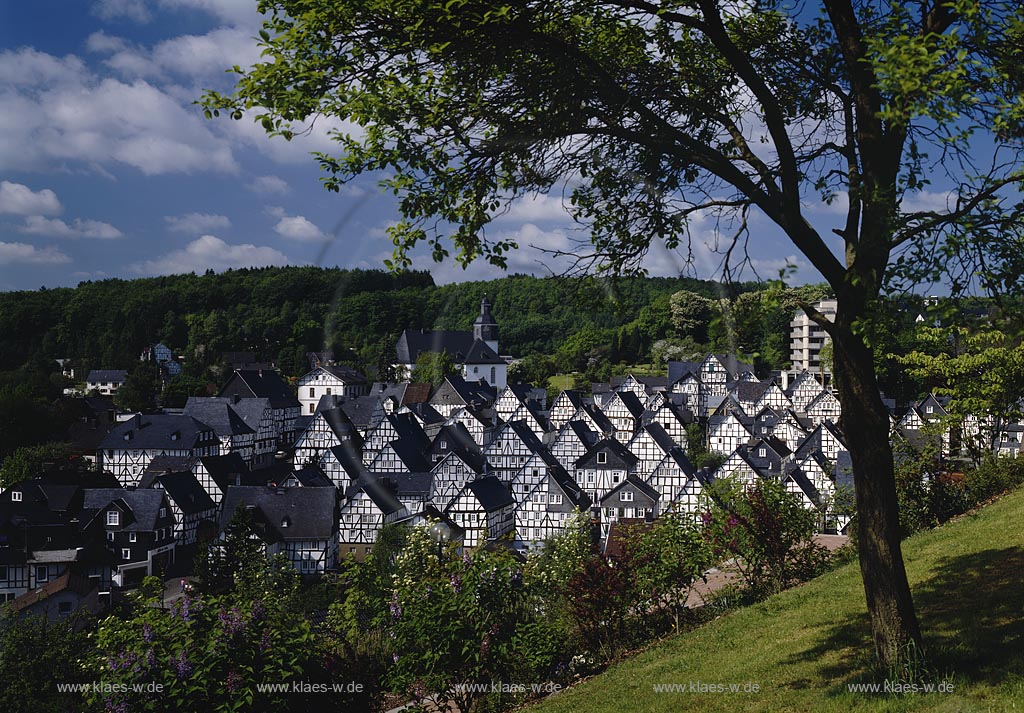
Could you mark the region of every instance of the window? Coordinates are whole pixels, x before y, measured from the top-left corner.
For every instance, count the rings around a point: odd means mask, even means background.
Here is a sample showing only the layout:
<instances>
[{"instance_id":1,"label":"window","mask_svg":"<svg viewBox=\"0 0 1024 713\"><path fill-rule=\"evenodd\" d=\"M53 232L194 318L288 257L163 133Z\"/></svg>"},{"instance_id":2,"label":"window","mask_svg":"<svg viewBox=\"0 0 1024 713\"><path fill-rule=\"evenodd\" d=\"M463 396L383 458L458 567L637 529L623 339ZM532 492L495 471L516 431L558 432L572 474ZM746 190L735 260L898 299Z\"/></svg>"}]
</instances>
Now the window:
<instances>
[{"instance_id":1,"label":"window","mask_svg":"<svg viewBox=\"0 0 1024 713\"><path fill-rule=\"evenodd\" d=\"M0 566L0 581L8 581L8 566Z\"/></svg>"},{"instance_id":2,"label":"window","mask_svg":"<svg viewBox=\"0 0 1024 713\"><path fill-rule=\"evenodd\" d=\"M496 368L492 366L490 370L490 381L492 385L493 385L496 380Z\"/></svg>"},{"instance_id":3,"label":"window","mask_svg":"<svg viewBox=\"0 0 1024 713\"><path fill-rule=\"evenodd\" d=\"M624 502L632 502L634 499L634 493L630 491L622 491L620 494L620 500Z\"/></svg>"},{"instance_id":4,"label":"window","mask_svg":"<svg viewBox=\"0 0 1024 713\"><path fill-rule=\"evenodd\" d=\"M929 415L930 414L934 413L934 406L930 405L926 407L926 411Z\"/></svg>"},{"instance_id":5,"label":"window","mask_svg":"<svg viewBox=\"0 0 1024 713\"><path fill-rule=\"evenodd\" d=\"M36 566L36 579L37 583L46 582L48 581L49 577L48 567L44 565L42 566Z\"/></svg>"},{"instance_id":6,"label":"window","mask_svg":"<svg viewBox=\"0 0 1024 713\"><path fill-rule=\"evenodd\" d=\"M314 413L315 409L315 405L312 403L310 403L309 406L309 413Z\"/></svg>"},{"instance_id":7,"label":"window","mask_svg":"<svg viewBox=\"0 0 1024 713\"><path fill-rule=\"evenodd\" d=\"M587 474L587 482L590 483L594 483L595 481L595 476L591 474Z\"/></svg>"},{"instance_id":8,"label":"window","mask_svg":"<svg viewBox=\"0 0 1024 713\"><path fill-rule=\"evenodd\" d=\"M758 451L758 457L762 458L766 457L766 449L764 448L759 448Z\"/></svg>"},{"instance_id":9,"label":"window","mask_svg":"<svg viewBox=\"0 0 1024 713\"><path fill-rule=\"evenodd\" d=\"M11 492L11 500L14 502L21 502L23 498L23 494L20 490L16 490Z\"/></svg>"},{"instance_id":10,"label":"window","mask_svg":"<svg viewBox=\"0 0 1024 713\"><path fill-rule=\"evenodd\" d=\"M107 512L106 521L107 526L115 526L119 525L119 514L116 510L112 510Z\"/></svg>"},{"instance_id":11,"label":"window","mask_svg":"<svg viewBox=\"0 0 1024 713\"><path fill-rule=\"evenodd\" d=\"M167 516L167 511L166 507L161 507L159 510L159 518L163 518Z\"/></svg>"},{"instance_id":12,"label":"window","mask_svg":"<svg viewBox=\"0 0 1024 713\"><path fill-rule=\"evenodd\" d=\"M114 541L114 532L112 531L107 531L107 539L110 543Z\"/></svg>"},{"instance_id":13,"label":"window","mask_svg":"<svg viewBox=\"0 0 1024 713\"><path fill-rule=\"evenodd\" d=\"M133 543L137 542L137 534L136 532L132 532L130 533L129 534L129 542Z\"/></svg>"},{"instance_id":14,"label":"window","mask_svg":"<svg viewBox=\"0 0 1024 713\"><path fill-rule=\"evenodd\" d=\"M327 387L326 390L326 395L331 395L332 393L332 391L330 387Z\"/></svg>"},{"instance_id":15,"label":"window","mask_svg":"<svg viewBox=\"0 0 1024 713\"><path fill-rule=\"evenodd\" d=\"M563 501L563 496L560 494L551 494L551 504L556 505L561 505Z\"/></svg>"},{"instance_id":16,"label":"window","mask_svg":"<svg viewBox=\"0 0 1024 713\"><path fill-rule=\"evenodd\" d=\"M130 560L131 558L131 552L130 548L123 548L121 553L122 559L123 560Z\"/></svg>"},{"instance_id":17,"label":"window","mask_svg":"<svg viewBox=\"0 0 1024 713\"><path fill-rule=\"evenodd\" d=\"M597 455L597 464L607 464L607 452L599 452Z\"/></svg>"},{"instance_id":18,"label":"window","mask_svg":"<svg viewBox=\"0 0 1024 713\"><path fill-rule=\"evenodd\" d=\"M315 388L310 386L309 391L309 397L314 399L315 395Z\"/></svg>"},{"instance_id":19,"label":"window","mask_svg":"<svg viewBox=\"0 0 1024 713\"><path fill-rule=\"evenodd\" d=\"M443 450L447 448L447 446L446 441L440 441L439 444L439 448Z\"/></svg>"}]
</instances>

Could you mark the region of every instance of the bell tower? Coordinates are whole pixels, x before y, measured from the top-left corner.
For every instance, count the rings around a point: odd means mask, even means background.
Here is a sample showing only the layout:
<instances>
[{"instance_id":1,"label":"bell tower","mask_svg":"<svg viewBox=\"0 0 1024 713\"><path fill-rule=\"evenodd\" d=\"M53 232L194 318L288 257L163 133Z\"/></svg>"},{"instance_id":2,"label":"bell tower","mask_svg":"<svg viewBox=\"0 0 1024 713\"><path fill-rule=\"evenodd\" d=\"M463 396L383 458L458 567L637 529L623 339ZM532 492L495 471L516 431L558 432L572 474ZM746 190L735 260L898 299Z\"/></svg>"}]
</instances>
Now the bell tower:
<instances>
[{"instance_id":1,"label":"bell tower","mask_svg":"<svg viewBox=\"0 0 1024 713\"><path fill-rule=\"evenodd\" d=\"M498 326L491 313L491 306L485 294L481 302L480 313L474 321L473 330L474 338L482 341L497 354L498 352Z\"/></svg>"}]
</instances>

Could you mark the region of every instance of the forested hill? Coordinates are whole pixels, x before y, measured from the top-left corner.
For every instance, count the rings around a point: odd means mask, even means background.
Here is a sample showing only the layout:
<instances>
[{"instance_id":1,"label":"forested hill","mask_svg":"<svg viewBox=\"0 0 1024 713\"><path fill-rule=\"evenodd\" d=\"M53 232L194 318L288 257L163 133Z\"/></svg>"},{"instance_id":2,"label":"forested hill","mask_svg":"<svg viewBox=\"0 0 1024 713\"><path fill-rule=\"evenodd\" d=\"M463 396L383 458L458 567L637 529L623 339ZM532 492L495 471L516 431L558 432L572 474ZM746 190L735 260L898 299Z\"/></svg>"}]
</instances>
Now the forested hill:
<instances>
[{"instance_id":1,"label":"forested hill","mask_svg":"<svg viewBox=\"0 0 1024 713\"><path fill-rule=\"evenodd\" d=\"M388 352L398 334L405 328L469 329L483 295L488 295L501 328L501 352L516 355L553 354L573 335L585 334L585 341L605 340L617 360L645 359L653 342L666 336L670 331L669 296L681 289L716 298L722 290L718 284L685 278L626 278L615 280L544 278L516 275L497 280L436 286L428 272L416 271L398 275L372 270L349 270L306 267L275 267L130 280L114 279L82 283L78 287L0 293L0 371L10 371L70 357L78 369L131 367L146 346L162 341L184 357L189 371L218 363L223 352L250 351L260 360L276 362L287 375L303 373L306 351L330 349L357 365L372 367ZM733 286L734 292L755 289L753 284Z\"/></svg>"}]
</instances>

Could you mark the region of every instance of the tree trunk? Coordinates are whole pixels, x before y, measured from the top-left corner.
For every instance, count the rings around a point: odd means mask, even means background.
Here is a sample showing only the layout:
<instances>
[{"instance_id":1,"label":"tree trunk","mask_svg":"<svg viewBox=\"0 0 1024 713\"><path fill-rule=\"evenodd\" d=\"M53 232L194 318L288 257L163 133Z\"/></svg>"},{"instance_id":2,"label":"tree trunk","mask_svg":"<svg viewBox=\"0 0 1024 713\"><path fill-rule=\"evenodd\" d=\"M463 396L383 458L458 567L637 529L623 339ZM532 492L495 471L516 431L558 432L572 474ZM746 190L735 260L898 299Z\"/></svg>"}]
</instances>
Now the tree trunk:
<instances>
[{"instance_id":1,"label":"tree trunk","mask_svg":"<svg viewBox=\"0 0 1024 713\"><path fill-rule=\"evenodd\" d=\"M889 419L878 389L872 351L851 328L851 314L844 313L841 300L833 331L835 380L842 409L841 426L850 451L854 473L859 558L877 661L888 667L897 666L906 659L912 642L920 649L922 641L901 552L899 519L892 450L889 438Z\"/></svg>"}]
</instances>

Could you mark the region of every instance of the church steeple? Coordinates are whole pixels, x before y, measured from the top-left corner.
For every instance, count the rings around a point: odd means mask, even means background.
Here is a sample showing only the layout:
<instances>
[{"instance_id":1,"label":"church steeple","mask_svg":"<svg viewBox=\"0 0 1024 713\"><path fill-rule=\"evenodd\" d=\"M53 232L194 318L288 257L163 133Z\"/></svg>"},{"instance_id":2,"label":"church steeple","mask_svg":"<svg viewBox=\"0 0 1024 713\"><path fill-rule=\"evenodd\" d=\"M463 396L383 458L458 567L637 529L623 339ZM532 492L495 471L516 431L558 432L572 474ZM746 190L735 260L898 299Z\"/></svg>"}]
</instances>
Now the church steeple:
<instances>
[{"instance_id":1,"label":"church steeple","mask_svg":"<svg viewBox=\"0 0 1024 713\"><path fill-rule=\"evenodd\" d=\"M482 341L497 354L498 352L498 326L490 311L491 306L485 294L481 302L480 313L475 320L473 327L474 338Z\"/></svg>"}]
</instances>

